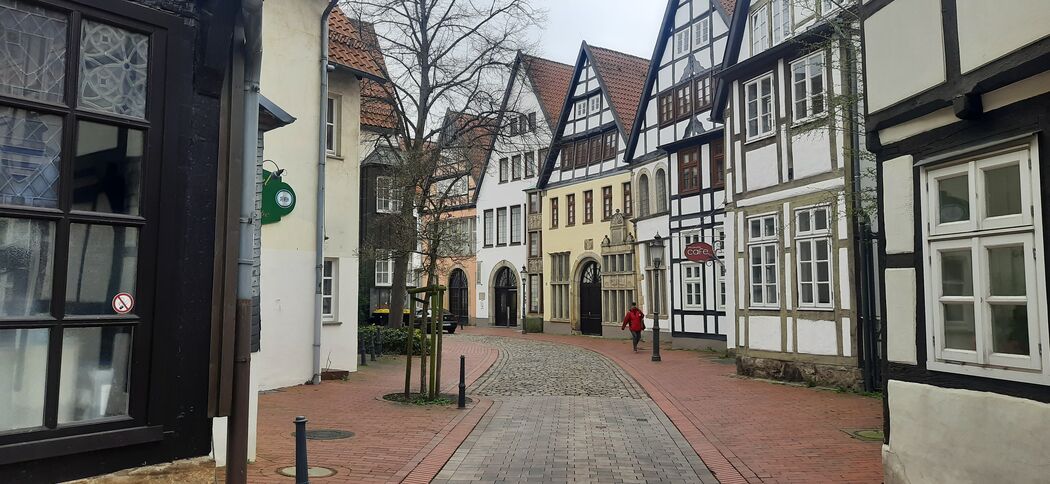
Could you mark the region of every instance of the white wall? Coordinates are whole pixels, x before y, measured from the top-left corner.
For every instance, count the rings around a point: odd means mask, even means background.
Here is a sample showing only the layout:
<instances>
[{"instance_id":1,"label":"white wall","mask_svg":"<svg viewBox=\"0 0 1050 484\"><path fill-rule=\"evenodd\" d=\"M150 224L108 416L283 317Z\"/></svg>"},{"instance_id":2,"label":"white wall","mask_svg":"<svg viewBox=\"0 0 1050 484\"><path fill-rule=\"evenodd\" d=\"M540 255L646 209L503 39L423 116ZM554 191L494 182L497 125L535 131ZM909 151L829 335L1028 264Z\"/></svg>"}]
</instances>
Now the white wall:
<instances>
[{"instance_id":1,"label":"white wall","mask_svg":"<svg viewBox=\"0 0 1050 484\"><path fill-rule=\"evenodd\" d=\"M876 112L901 100L943 83L946 78L940 0L909 0L893 2L869 17L864 24L868 112Z\"/></svg>"},{"instance_id":2,"label":"white wall","mask_svg":"<svg viewBox=\"0 0 1050 484\"><path fill-rule=\"evenodd\" d=\"M500 137L491 155L484 179L478 193L477 206L477 247L476 262L480 275L476 282L477 291L473 289L476 318L493 323L495 314L489 284L493 277L495 268L501 263L508 263L515 271L517 284L521 285L520 269L527 264L528 238L527 221L528 215L527 196L524 191L535 186L540 169L544 160L539 159L538 150L548 148L550 144L552 127L548 126L538 99L527 77L522 72L512 87L510 100L515 104L507 108L522 113L536 112L536 132L511 139ZM516 205L522 206L521 245L510 245L502 246L484 247L485 239L484 214L486 210L493 210L506 207L510 224L510 207ZM536 170L533 177L527 177L523 166L521 179L500 183L499 170L499 158L511 158L515 155L521 155L524 164L524 153L532 151L536 157ZM519 299L517 311L519 320L525 291L519 286L517 295ZM493 242L497 240L494 227ZM493 211L493 228L496 223ZM561 113L551 113L557 117Z\"/></svg>"},{"instance_id":3,"label":"white wall","mask_svg":"<svg viewBox=\"0 0 1050 484\"><path fill-rule=\"evenodd\" d=\"M1050 405L994 393L936 387L922 384L889 380L887 392L889 410L893 424L889 445L882 448L886 482L890 484L905 483L917 484L930 483L1045 483L1050 475L1050 461L1047 457L1050 446Z\"/></svg>"}]
</instances>

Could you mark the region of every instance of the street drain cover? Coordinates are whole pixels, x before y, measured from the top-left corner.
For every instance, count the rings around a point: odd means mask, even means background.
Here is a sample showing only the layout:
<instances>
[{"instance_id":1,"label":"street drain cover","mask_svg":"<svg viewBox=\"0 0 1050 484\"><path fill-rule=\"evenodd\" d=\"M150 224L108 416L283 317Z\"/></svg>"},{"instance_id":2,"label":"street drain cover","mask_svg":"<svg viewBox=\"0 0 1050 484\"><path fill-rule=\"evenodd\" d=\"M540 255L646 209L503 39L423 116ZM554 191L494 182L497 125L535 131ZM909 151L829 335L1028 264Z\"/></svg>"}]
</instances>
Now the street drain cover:
<instances>
[{"instance_id":1,"label":"street drain cover","mask_svg":"<svg viewBox=\"0 0 1050 484\"><path fill-rule=\"evenodd\" d=\"M882 429L843 429L844 432L859 440L871 442L884 442L884 433Z\"/></svg>"},{"instance_id":2,"label":"street drain cover","mask_svg":"<svg viewBox=\"0 0 1050 484\"><path fill-rule=\"evenodd\" d=\"M649 420L646 418L637 418L636 420L640 422L646 422Z\"/></svg>"},{"instance_id":3,"label":"street drain cover","mask_svg":"<svg viewBox=\"0 0 1050 484\"><path fill-rule=\"evenodd\" d=\"M308 477L315 478L321 478L330 477L336 474L336 471L332 469L324 467L308 467ZM296 469L294 465L289 467L285 467L278 470L278 474L289 477L296 477Z\"/></svg>"},{"instance_id":4,"label":"street drain cover","mask_svg":"<svg viewBox=\"0 0 1050 484\"><path fill-rule=\"evenodd\" d=\"M350 438L355 435L353 432L333 429L315 429L315 430L306 430L306 438L310 440L337 440ZM293 431L292 436L296 435Z\"/></svg>"}]
</instances>

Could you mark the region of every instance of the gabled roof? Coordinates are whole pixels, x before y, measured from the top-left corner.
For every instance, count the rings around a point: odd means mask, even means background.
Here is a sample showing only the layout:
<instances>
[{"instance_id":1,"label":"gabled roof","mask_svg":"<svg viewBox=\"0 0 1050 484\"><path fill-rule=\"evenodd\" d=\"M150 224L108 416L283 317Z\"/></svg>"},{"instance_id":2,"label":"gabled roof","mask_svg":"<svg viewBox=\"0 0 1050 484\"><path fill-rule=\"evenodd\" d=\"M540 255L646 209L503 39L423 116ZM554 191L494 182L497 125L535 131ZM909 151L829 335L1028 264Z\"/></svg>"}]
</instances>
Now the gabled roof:
<instances>
[{"instance_id":1,"label":"gabled roof","mask_svg":"<svg viewBox=\"0 0 1050 484\"><path fill-rule=\"evenodd\" d=\"M680 6L680 0L668 0L664 16L657 39L653 54L654 60L651 64L639 103L639 109L642 114L638 116L631 128L631 136L628 142L627 150L625 155L629 161L633 161L638 142L637 135L641 129L649 94L654 85L660 69L660 61L673 35L676 12ZM729 24L732 25L738 0L711 0L711 5L725 16ZM691 57L688 62L686 76L690 75L690 71L695 72L698 68L694 63L695 59ZM744 0L745 7L742 16L746 17L747 0ZM732 36L727 40L732 44Z\"/></svg>"},{"instance_id":2,"label":"gabled roof","mask_svg":"<svg viewBox=\"0 0 1050 484\"><path fill-rule=\"evenodd\" d=\"M574 70L573 66L538 57L521 54L518 61L522 64L526 73L539 100L545 118L549 126L556 125L565 101L565 95L571 84ZM511 84L516 81L512 79Z\"/></svg>"},{"instance_id":3,"label":"gabled roof","mask_svg":"<svg viewBox=\"0 0 1050 484\"><path fill-rule=\"evenodd\" d=\"M352 20L336 7L329 16L329 54L331 63L349 71L361 78L361 122L363 126L384 130L396 128L396 121L391 101L392 95L387 78L385 62L373 24Z\"/></svg>"},{"instance_id":4,"label":"gabled roof","mask_svg":"<svg viewBox=\"0 0 1050 484\"><path fill-rule=\"evenodd\" d=\"M650 66L650 61L631 55L595 46L591 46L585 43L584 48L588 53L607 96L611 102L614 114L620 122L622 131L626 137L630 137Z\"/></svg>"}]
</instances>

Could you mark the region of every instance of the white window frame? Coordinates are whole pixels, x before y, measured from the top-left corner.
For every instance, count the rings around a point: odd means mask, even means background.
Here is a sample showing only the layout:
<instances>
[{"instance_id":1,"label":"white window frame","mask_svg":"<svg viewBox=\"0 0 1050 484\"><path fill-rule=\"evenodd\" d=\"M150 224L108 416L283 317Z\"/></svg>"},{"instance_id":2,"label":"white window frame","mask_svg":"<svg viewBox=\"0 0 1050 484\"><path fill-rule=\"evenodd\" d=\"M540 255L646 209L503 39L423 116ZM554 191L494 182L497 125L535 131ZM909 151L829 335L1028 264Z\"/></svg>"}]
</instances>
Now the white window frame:
<instances>
[{"instance_id":1,"label":"white window frame","mask_svg":"<svg viewBox=\"0 0 1050 484\"><path fill-rule=\"evenodd\" d=\"M575 115L577 119L586 116L588 113L588 100L584 99L577 102L575 106Z\"/></svg>"},{"instance_id":2,"label":"white window frame","mask_svg":"<svg viewBox=\"0 0 1050 484\"><path fill-rule=\"evenodd\" d=\"M717 267L714 272L715 277L716 295L716 309L724 311L727 303L727 268L724 259L720 258L716 260Z\"/></svg>"},{"instance_id":3,"label":"white window frame","mask_svg":"<svg viewBox=\"0 0 1050 484\"><path fill-rule=\"evenodd\" d=\"M400 213L402 201L398 198L397 190L394 186L394 181L392 177L386 176L377 176L375 188L376 192L376 211L380 213Z\"/></svg>"},{"instance_id":4,"label":"white window frame","mask_svg":"<svg viewBox=\"0 0 1050 484\"><path fill-rule=\"evenodd\" d=\"M326 137L325 144L326 154L332 156L339 156L340 141L339 136L340 132L339 128L340 124L340 98L337 96L329 96L326 107L326 117L325 121Z\"/></svg>"},{"instance_id":5,"label":"white window frame","mask_svg":"<svg viewBox=\"0 0 1050 484\"><path fill-rule=\"evenodd\" d=\"M780 284L780 260L779 223L776 214L765 214L747 218L746 228L748 236L747 250L748 284L748 299L750 308L759 309L779 309L781 305ZM754 266L751 253L757 249L760 253L760 266L762 275L766 273L766 268L774 267L775 280L771 282L764 279L757 284L753 277ZM759 285L763 296L762 301L755 302L754 297L754 288ZM759 231L755 232L751 227L756 220L759 225ZM766 257L769 253L766 249L771 247L773 256L771 261ZM768 220L772 220L772 231L766 230ZM775 296L775 301L770 302L770 295Z\"/></svg>"},{"instance_id":6,"label":"white window frame","mask_svg":"<svg viewBox=\"0 0 1050 484\"><path fill-rule=\"evenodd\" d=\"M520 245L522 242L522 205L516 205L511 207L510 208L509 216L510 218L509 226L510 232L510 245Z\"/></svg>"},{"instance_id":7,"label":"white window frame","mask_svg":"<svg viewBox=\"0 0 1050 484\"><path fill-rule=\"evenodd\" d=\"M496 246L502 246L507 245L507 231L509 227L508 220L508 209L505 207L496 209Z\"/></svg>"},{"instance_id":8,"label":"white window frame","mask_svg":"<svg viewBox=\"0 0 1050 484\"><path fill-rule=\"evenodd\" d=\"M589 113L592 115L599 114L602 109L602 98L600 94L591 97L588 101L589 109Z\"/></svg>"},{"instance_id":9,"label":"white window frame","mask_svg":"<svg viewBox=\"0 0 1050 484\"><path fill-rule=\"evenodd\" d=\"M710 27L710 17L705 17L693 23L692 27L693 31L693 41L694 47L701 47L710 43L711 34Z\"/></svg>"},{"instance_id":10,"label":"white window frame","mask_svg":"<svg viewBox=\"0 0 1050 484\"><path fill-rule=\"evenodd\" d=\"M338 309L338 259L332 258L325 258L323 264L321 293L322 303L322 320L329 322L337 321ZM329 311L325 312L323 308L325 300L329 301ZM325 282L328 282L328 290L325 289Z\"/></svg>"},{"instance_id":11,"label":"white window frame","mask_svg":"<svg viewBox=\"0 0 1050 484\"><path fill-rule=\"evenodd\" d=\"M791 77L791 89L793 116L794 122L800 122L824 116L828 112L827 78L825 66L825 52L817 52L799 59L791 63L790 69ZM815 92L812 80L818 75L820 76L820 92ZM814 100L817 96L821 98L821 107L819 112L814 111ZM802 70L803 77L800 82L795 76L798 69ZM800 104L804 106L800 109Z\"/></svg>"},{"instance_id":12,"label":"white window frame","mask_svg":"<svg viewBox=\"0 0 1050 484\"><path fill-rule=\"evenodd\" d=\"M772 0L770 3L770 21L772 45L777 45L792 35L792 21L791 0Z\"/></svg>"},{"instance_id":13,"label":"white window frame","mask_svg":"<svg viewBox=\"0 0 1050 484\"><path fill-rule=\"evenodd\" d=\"M393 258L392 260L389 253L380 252L376 254L374 278L376 287L392 287Z\"/></svg>"},{"instance_id":14,"label":"white window frame","mask_svg":"<svg viewBox=\"0 0 1050 484\"><path fill-rule=\"evenodd\" d=\"M674 33L674 56L677 57L689 53L691 50L691 27L688 26Z\"/></svg>"},{"instance_id":15,"label":"white window frame","mask_svg":"<svg viewBox=\"0 0 1050 484\"><path fill-rule=\"evenodd\" d=\"M831 209L828 205L802 208L795 211L795 232L796 286L797 304L800 309L813 310L833 310L835 306L835 253L833 242ZM822 260L817 258L816 243L823 242L827 245L827 260ZM828 264L827 281L820 281L818 266L822 262ZM823 212L825 223L824 229L818 229L813 222L816 214ZM819 290L821 285L826 285L828 289L828 302L819 302ZM803 266L809 264L812 280L807 283L802 280ZM811 260L805 262L802 258L802 246L807 244L811 246L810 254ZM806 285L810 285L813 301L804 301L802 288ZM810 226L808 230L802 230L801 217L804 213L810 217Z\"/></svg>"},{"instance_id":16,"label":"white window frame","mask_svg":"<svg viewBox=\"0 0 1050 484\"><path fill-rule=\"evenodd\" d=\"M775 89L773 76L770 72L744 83L744 92L745 102L743 107L745 116L746 141L749 142L773 136L776 132L776 108ZM767 132L762 130L762 122L764 118L768 118L770 128ZM769 91L763 95L762 85L764 81L768 81ZM751 95L751 86L755 88L755 99ZM755 122L755 132L751 129L751 121ZM756 108L752 114L752 102ZM763 111L764 103L768 110Z\"/></svg>"},{"instance_id":17,"label":"white window frame","mask_svg":"<svg viewBox=\"0 0 1050 484\"><path fill-rule=\"evenodd\" d=\"M1042 225L1033 221L1042 220L1039 198L1039 165L1031 161L1038 158L1038 149L1033 138L1032 145L1012 148L993 153L961 159L961 163L928 167L921 171L923 240L925 277L927 367L933 370L1023 382L1050 385L1050 335L1045 326L1047 319L1047 283L1044 258ZM991 306L997 303L1021 303L1027 307L1029 355L993 353ZM1020 170L1022 201L1022 214L999 217L986 217L984 171L1016 163ZM1025 296L1008 297L991 295L988 249L1005 246L1022 246L1025 259ZM945 224L938 223L934 207L939 207L937 180L968 173L970 221ZM975 350L945 348L943 302L974 303ZM943 296L942 253L947 250L970 250L973 296Z\"/></svg>"},{"instance_id":18,"label":"white window frame","mask_svg":"<svg viewBox=\"0 0 1050 484\"><path fill-rule=\"evenodd\" d=\"M483 222L484 238L483 245L487 247L493 246L495 241L494 233L495 235L495 216L493 208L483 211Z\"/></svg>"},{"instance_id":19,"label":"white window frame","mask_svg":"<svg viewBox=\"0 0 1050 484\"><path fill-rule=\"evenodd\" d=\"M703 275L703 265L698 263L681 263L682 279L682 302L683 308L688 309L700 310L704 309L705 283Z\"/></svg>"},{"instance_id":20,"label":"white window frame","mask_svg":"<svg viewBox=\"0 0 1050 484\"><path fill-rule=\"evenodd\" d=\"M768 4L760 7L752 14L750 20L751 54L753 56L768 49L770 45L769 20L769 13L770 5Z\"/></svg>"}]
</instances>

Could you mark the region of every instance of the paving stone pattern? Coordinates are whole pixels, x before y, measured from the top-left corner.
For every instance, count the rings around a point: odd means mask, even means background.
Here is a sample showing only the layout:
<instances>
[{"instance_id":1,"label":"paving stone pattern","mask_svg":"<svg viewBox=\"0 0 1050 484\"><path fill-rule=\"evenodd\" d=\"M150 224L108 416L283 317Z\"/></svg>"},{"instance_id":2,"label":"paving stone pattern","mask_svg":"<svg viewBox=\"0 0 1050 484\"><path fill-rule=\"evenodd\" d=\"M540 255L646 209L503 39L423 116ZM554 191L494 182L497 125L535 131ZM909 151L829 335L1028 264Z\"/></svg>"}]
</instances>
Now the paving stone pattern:
<instances>
[{"instance_id":1,"label":"paving stone pattern","mask_svg":"<svg viewBox=\"0 0 1050 484\"><path fill-rule=\"evenodd\" d=\"M443 484L469 482L496 483L508 482L712 483L717 482L690 445L664 414L628 375L601 354L573 346L495 337L461 336L475 342L500 348L500 357L488 373L474 384L472 393L487 396L495 401L492 408L432 482Z\"/></svg>"}]
</instances>

